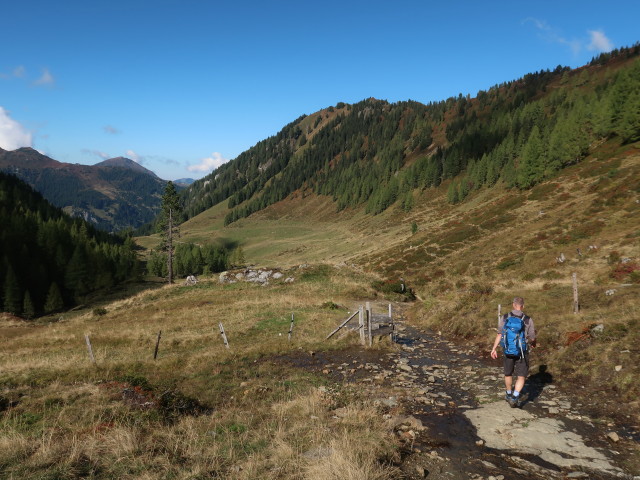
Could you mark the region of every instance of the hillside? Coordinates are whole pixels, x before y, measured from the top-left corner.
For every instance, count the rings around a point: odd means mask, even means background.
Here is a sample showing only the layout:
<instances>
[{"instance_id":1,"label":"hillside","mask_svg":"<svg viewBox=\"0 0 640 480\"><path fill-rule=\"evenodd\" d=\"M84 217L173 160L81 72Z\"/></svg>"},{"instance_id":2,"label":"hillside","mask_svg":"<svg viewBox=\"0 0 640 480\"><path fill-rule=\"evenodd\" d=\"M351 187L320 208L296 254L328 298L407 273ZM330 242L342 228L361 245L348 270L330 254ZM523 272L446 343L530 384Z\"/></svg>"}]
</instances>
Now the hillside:
<instances>
[{"instance_id":1,"label":"hillside","mask_svg":"<svg viewBox=\"0 0 640 480\"><path fill-rule=\"evenodd\" d=\"M116 231L139 226L151 221L159 211L160 201L166 182L158 178L155 174L132 160L120 157L104 161L92 166L58 162L30 148L21 148L14 151L7 151L0 149L0 170L16 175L37 190L54 205L61 208L71 215L83 218L99 228L109 231Z\"/></svg>"},{"instance_id":2,"label":"hillside","mask_svg":"<svg viewBox=\"0 0 640 480\"><path fill-rule=\"evenodd\" d=\"M295 194L305 195L313 193L331 196L337 211L364 206L366 213L378 214L399 201L406 212L412 209L412 191L438 187L443 181L456 178L447 191L448 202L461 202L471 191L500 182L508 188L528 189L566 167L582 161L599 142L615 136L625 143L638 140L638 89L640 45L599 56L591 64L576 70L561 67L529 74L478 93L475 98L459 96L427 105L411 101L392 103L371 98L353 105L341 103L288 124L276 135L262 141L187 189L184 195L186 216L190 218L226 199L231 210L225 215L225 226Z\"/></svg>"},{"instance_id":3,"label":"hillside","mask_svg":"<svg viewBox=\"0 0 640 480\"><path fill-rule=\"evenodd\" d=\"M0 233L0 311L30 319L45 314L57 313L86 300L89 294L98 290L105 290L136 276L139 268L131 239L124 239L96 229L87 222L78 218L73 219L47 201L37 192L16 177L0 172L0 223L3 227Z\"/></svg>"},{"instance_id":4,"label":"hillside","mask_svg":"<svg viewBox=\"0 0 640 480\"><path fill-rule=\"evenodd\" d=\"M279 134L242 155L226 169L187 190L187 209L194 208L193 197L198 188L210 189L204 197L221 201L182 224L182 241L243 247L247 262L271 268L319 262L353 266L383 277L388 292L398 289L403 278L418 297L409 314L414 322L485 349L490 342L499 303L506 308L513 295L524 295L533 317L537 317L541 340L540 359L570 380L605 395L615 395L634 403L639 393L637 335L638 314L633 306L640 291L640 248L637 218L640 207L640 128L624 129L623 125L640 125L637 111L614 105L624 96L627 105L634 104L639 64L630 51L622 55L600 59L578 71L559 70L498 87L490 96L519 105L512 114L494 116L492 123L479 117L484 95L474 99L456 99L443 115L446 125L435 125L427 155L405 154L403 162L392 169L381 158L362 156L361 161L371 163L371 170L388 169L378 188L373 186L368 200L341 203L342 194L332 194L330 184L342 189L340 178L356 181L359 164L342 170L346 154L325 147L331 165L287 189L288 193L264 199L279 189L275 186L293 181L286 168L311 158L312 145L321 145L323 122L339 133L347 118L355 116L377 118L402 110L398 118L424 108L412 103L392 105L374 99L330 111L298 120ZM505 128L506 138L494 138L493 147L478 160L451 153L480 147L470 139L483 122L489 130ZM270 178L257 177L225 201L228 191L210 187L228 175L240 184L254 170L266 172L280 161L285 166ZM311 133L299 153L292 154L297 129ZM580 312L573 313L572 274L578 277ZM463 106L471 122L455 122L451 116ZM259 163L261 151L271 152L271 164ZM435 157L460 159L456 169ZM523 103L520 89L535 85L528 92L530 103ZM152 237L139 239L142 245L152 246L158 241ZM437 138L452 140L441 148L433 148ZM344 190L347 197L363 189ZM565 158L560 155L559 147L568 148ZM484 102L485 114L492 115Z\"/></svg>"},{"instance_id":5,"label":"hillside","mask_svg":"<svg viewBox=\"0 0 640 480\"><path fill-rule=\"evenodd\" d=\"M195 285L144 284L139 292L127 291L29 322L5 314L0 317L0 467L11 478L72 478L379 479L558 478L631 479L640 474L640 367L638 298L640 293L640 129L634 129L638 61L634 49L597 59L579 71L542 72L468 99L458 98L427 107L410 101L396 104L370 99L353 106L344 104L301 118L185 191L187 221L182 224L178 247L242 248L247 266L223 274L201 275ZM500 362L488 358L496 330L498 304L505 310L515 295L523 296L538 331L538 345L531 353L531 375L525 388L531 400L520 410L505 404ZM327 335L368 301L385 313L390 303L398 324L396 343L384 336L363 347L354 325L327 339ZM158 236L137 238L138 244L156 249ZM576 273L580 307L576 313L571 282ZM15 235L13 239L48 239L47 235ZM31 250L10 260L32 257ZM431 133L418 142L417 131ZM25 215L37 224L38 213ZM267 274L267 282L250 281Z\"/></svg>"}]
</instances>

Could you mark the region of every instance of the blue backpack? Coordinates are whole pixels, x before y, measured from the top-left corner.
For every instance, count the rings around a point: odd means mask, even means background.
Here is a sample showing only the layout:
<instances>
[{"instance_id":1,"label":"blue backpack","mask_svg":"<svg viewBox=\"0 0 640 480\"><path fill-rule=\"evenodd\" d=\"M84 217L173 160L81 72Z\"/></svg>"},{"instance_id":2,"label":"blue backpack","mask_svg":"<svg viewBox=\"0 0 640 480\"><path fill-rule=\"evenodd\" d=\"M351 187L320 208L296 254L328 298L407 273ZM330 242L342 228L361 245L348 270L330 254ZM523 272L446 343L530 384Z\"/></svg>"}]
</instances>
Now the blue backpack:
<instances>
[{"instance_id":1,"label":"blue backpack","mask_svg":"<svg viewBox=\"0 0 640 480\"><path fill-rule=\"evenodd\" d=\"M525 321L529 318L525 315L518 317L511 314L506 315L506 317L502 331L502 336L501 345L506 356L511 357L524 357L524 354L527 350L527 346L525 332Z\"/></svg>"}]
</instances>

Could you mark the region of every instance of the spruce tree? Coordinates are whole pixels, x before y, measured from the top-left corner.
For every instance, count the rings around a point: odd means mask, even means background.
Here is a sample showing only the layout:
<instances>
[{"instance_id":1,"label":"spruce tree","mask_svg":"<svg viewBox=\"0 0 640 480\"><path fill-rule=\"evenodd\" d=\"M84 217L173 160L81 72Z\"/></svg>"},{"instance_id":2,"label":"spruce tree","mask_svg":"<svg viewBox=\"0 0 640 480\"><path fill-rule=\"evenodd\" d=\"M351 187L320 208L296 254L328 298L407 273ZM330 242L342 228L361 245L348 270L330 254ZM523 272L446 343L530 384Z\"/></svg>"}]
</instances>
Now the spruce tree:
<instances>
[{"instance_id":1,"label":"spruce tree","mask_svg":"<svg viewBox=\"0 0 640 480\"><path fill-rule=\"evenodd\" d=\"M159 229L162 239L160 249L167 252L167 275L169 284L173 284L173 273L174 239L179 236L179 225L182 213L182 209L180 199L173 183L169 180L162 198L162 207L159 225Z\"/></svg>"},{"instance_id":2,"label":"spruce tree","mask_svg":"<svg viewBox=\"0 0 640 480\"><path fill-rule=\"evenodd\" d=\"M53 282L50 287L47 296L44 308L45 313L51 313L60 310L64 308L64 304L60 290L57 283Z\"/></svg>"},{"instance_id":3,"label":"spruce tree","mask_svg":"<svg viewBox=\"0 0 640 480\"><path fill-rule=\"evenodd\" d=\"M24 296L22 312L23 317L27 319L32 319L35 315L36 311L30 294L27 289Z\"/></svg>"},{"instance_id":4,"label":"spruce tree","mask_svg":"<svg viewBox=\"0 0 640 480\"><path fill-rule=\"evenodd\" d=\"M3 304L4 310L15 315L19 315L22 311L23 298L17 277L11 265L9 265L6 274L4 284L4 299Z\"/></svg>"}]
</instances>

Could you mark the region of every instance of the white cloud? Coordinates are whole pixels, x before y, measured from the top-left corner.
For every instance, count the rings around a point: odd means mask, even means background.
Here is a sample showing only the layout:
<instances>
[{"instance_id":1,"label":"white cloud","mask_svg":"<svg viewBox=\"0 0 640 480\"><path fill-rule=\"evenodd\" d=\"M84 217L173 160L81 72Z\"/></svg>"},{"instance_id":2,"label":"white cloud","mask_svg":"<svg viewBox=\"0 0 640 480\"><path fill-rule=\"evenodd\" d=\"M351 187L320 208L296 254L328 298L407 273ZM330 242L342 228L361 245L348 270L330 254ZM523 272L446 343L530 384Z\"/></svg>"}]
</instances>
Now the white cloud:
<instances>
[{"instance_id":1,"label":"white cloud","mask_svg":"<svg viewBox=\"0 0 640 480\"><path fill-rule=\"evenodd\" d=\"M613 42L607 37L603 31L599 30L590 30L588 32L591 38L591 42L587 48L592 51L604 52L608 52L614 49Z\"/></svg>"},{"instance_id":2,"label":"white cloud","mask_svg":"<svg viewBox=\"0 0 640 480\"><path fill-rule=\"evenodd\" d=\"M524 19L523 23L532 23L540 33L539 34L541 38L551 43L555 43L569 47L574 55L577 55L585 48L591 51L608 52L612 50L614 46L612 41L608 38L602 30L587 30L590 37L590 42L587 46L585 39L568 39L562 35L559 30L549 25L546 21L531 17Z\"/></svg>"},{"instance_id":3,"label":"white cloud","mask_svg":"<svg viewBox=\"0 0 640 480\"><path fill-rule=\"evenodd\" d=\"M107 125L103 127L103 130L107 133L114 135L121 133L121 131L115 127L114 127L110 125Z\"/></svg>"},{"instance_id":4,"label":"white cloud","mask_svg":"<svg viewBox=\"0 0 640 480\"><path fill-rule=\"evenodd\" d=\"M218 152L213 152L211 156L206 158L201 159L199 164L187 166L186 169L190 172L210 172L216 169L228 161L228 159L226 159Z\"/></svg>"},{"instance_id":5,"label":"white cloud","mask_svg":"<svg viewBox=\"0 0 640 480\"><path fill-rule=\"evenodd\" d=\"M21 147L32 147L32 134L18 122L12 119L9 114L4 108L0 106L0 148L7 150L14 150Z\"/></svg>"},{"instance_id":6,"label":"white cloud","mask_svg":"<svg viewBox=\"0 0 640 480\"><path fill-rule=\"evenodd\" d=\"M55 82L55 80L53 76L47 68L44 68L41 77L33 82L33 85L40 86L53 86Z\"/></svg>"},{"instance_id":7,"label":"white cloud","mask_svg":"<svg viewBox=\"0 0 640 480\"><path fill-rule=\"evenodd\" d=\"M141 165L145 163L146 161L146 157L138 154L134 151L130 149L126 151L126 157L130 159Z\"/></svg>"}]
</instances>

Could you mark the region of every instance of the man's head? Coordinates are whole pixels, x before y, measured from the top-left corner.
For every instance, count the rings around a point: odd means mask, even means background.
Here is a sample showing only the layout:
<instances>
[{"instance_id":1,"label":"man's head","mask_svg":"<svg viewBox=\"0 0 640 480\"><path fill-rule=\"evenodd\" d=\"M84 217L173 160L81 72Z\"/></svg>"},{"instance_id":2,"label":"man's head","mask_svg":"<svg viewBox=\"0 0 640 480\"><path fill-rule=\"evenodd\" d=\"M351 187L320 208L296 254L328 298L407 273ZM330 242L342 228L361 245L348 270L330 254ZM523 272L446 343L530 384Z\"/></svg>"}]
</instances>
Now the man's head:
<instances>
[{"instance_id":1,"label":"man's head","mask_svg":"<svg viewBox=\"0 0 640 480\"><path fill-rule=\"evenodd\" d=\"M516 310L522 310L522 309L524 305L524 299L521 297L515 297L513 301L513 305Z\"/></svg>"}]
</instances>

